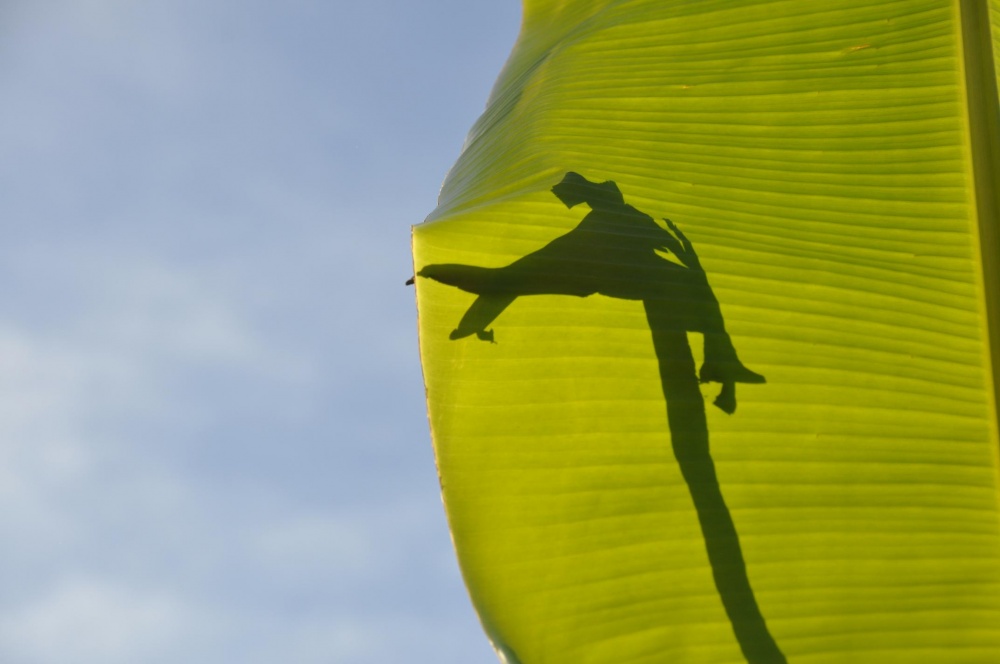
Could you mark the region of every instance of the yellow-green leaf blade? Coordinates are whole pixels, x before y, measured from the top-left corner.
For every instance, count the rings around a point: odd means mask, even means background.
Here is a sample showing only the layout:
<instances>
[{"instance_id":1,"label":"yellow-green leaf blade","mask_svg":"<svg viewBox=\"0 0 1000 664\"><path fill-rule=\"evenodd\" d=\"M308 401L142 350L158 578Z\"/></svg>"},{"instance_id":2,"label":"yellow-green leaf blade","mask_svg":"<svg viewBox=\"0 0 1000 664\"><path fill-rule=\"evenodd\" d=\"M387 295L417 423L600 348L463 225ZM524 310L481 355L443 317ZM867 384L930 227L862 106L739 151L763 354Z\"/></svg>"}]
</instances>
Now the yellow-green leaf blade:
<instances>
[{"instance_id":1,"label":"yellow-green leaf blade","mask_svg":"<svg viewBox=\"0 0 1000 664\"><path fill-rule=\"evenodd\" d=\"M655 218L672 218L696 246L741 358L769 382L739 387L739 410L730 416L710 406L719 386L703 385L714 466L740 540L747 575L771 635L790 662L994 661L1000 658L1000 520L996 429L957 3L941 1L837 2L527 2L523 33L486 112L444 188L440 208L414 234L416 267L445 263L501 268L576 228L586 211L566 208L549 190L570 170L617 183L627 202ZM429 412L447 509L464 574L491 639L523 662L730 662L744 659L714 581L698 516L673 454L657 358L642 303L601 296L521 296L492 323L496 343L448 337L476 296L421 277L417 283ZM700 362L700 334L688 334Z\"/></svg>"}]
</instances>

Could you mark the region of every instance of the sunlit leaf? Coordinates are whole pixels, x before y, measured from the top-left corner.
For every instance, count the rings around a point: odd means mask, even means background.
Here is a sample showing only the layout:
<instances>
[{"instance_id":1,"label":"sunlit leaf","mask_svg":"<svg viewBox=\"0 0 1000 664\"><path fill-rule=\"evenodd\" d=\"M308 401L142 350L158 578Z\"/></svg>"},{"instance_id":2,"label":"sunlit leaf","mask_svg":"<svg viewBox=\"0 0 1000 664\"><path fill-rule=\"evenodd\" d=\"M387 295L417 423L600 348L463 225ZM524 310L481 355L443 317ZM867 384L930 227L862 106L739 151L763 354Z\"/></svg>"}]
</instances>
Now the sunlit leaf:
<instances>
[{"instance_id":1,"label":"sunlit leaf","mask_svg":"<svg viewBox=\"0 0 1000 664\"><path fill-rule=\"evenodd\" d=\"M432 434L447 512L463 573L486 631L503 659L521 664L707 662L1000 662L1000 443L994 390L1000 296L1000 124L993 53L1000 59L1000 0L776 0L525 0L521 36L429 219L413 230L421 348Z\"/></svg>"}]
</instances>

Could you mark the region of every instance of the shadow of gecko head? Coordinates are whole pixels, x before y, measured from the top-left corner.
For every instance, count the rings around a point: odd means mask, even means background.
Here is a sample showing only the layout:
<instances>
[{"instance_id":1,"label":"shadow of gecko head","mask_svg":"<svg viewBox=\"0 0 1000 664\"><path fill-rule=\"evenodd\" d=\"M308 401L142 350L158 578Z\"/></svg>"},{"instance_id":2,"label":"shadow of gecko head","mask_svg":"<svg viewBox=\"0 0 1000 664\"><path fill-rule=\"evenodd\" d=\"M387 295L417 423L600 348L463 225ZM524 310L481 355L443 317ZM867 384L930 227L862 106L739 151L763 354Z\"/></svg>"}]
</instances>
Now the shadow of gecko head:
<instances>
[{"instance_id":1,"label":"shadow of gecko head","mask_svg":"<svg viewBox=\"0 0 1000 664\"><path fill-rule=\"evenodd\" d=\"M606 181L602 183L591 182L576 172L568 172L560 182L552 187L551 192L569 208L585 202L593 209L607 209L624 205L624 197L614 181Z\"/></svg>"}]
</instances>

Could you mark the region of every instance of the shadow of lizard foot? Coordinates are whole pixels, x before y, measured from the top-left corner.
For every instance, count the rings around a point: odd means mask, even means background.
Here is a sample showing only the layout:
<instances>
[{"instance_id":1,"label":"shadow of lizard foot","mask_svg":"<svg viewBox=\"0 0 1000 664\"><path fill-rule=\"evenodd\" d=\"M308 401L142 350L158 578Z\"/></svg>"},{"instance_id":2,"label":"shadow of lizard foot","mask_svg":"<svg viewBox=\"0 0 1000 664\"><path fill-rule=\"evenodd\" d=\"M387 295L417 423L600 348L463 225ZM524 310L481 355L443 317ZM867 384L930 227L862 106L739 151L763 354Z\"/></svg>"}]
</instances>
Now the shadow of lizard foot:
<instances>
[{"instance_id":1,"label":"shadow of lizard foot","mask_svg":"<svg viewBox=\"0 0 1000 664\"><path fill-rule=\"evenodd\" d=\"M721 391L713 402L714 405L730 415L734 413L737 406L735 394L735 383L730 382L723 383Z\"/></svg>"},{"instance_id":2,"label":"shadow of lizard foot","mask_svg":"<svg viewBox=\"0 0 1000 664\"><path fill-rule=\"evenodd\" d=\"M492 343L496 343L493 329L483 330L472 330L465 328L455 328L449 335L449 340L455 340L464 338L474 334L478 339Z\"/></svg>"},{"instance_id":3,"label":"shadow of lizard foot","mask_svg":"<svg viewBox=\"0 0 1000 664\"><path fill-rule=\"evenodd\" d=\"M735 383L742 383L759 384L767 382L764 376L750 370L738 362L709 362L703 364L699 372L699 379L700 383L717 382L722 384L722 388L713 404L728 414L733 414L736 410L737 405L735 391Z\"/></svg>"},{"instance_id":4,"label":"shadow of lizard foot","mask_svg":"<svg viewBox=\"0 0 1000 664\"><path fill-rule=\"evenodd\" d=\"M729 383L738 383L761 384L766 383L766 377L747 368L738 362L716 362L706 361L702 366L699 372L699 382L704 383L710 382Z\"/></svg>"}]
</instances>

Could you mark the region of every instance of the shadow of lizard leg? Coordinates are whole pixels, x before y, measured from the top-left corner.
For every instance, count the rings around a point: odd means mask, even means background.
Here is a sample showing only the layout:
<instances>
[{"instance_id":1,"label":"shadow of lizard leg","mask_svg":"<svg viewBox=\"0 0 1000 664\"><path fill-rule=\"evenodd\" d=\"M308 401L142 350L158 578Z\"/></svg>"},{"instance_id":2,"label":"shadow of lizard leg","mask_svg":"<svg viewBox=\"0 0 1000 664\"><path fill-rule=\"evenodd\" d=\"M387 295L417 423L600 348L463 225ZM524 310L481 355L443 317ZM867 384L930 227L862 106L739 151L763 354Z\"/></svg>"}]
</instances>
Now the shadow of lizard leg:
<instances>
[{"instance_id":1,"label":"shadow of lizard leg","mask_svg":"<svg viewBox=\"0 0 1000 664\"><path fill-rule=\"evenodd\" d=\"M456 329L450 333L450 339L455 340L475 334L481 340L494 342L493 331L485 329L499 314L516 299L517 295L492 295L482 295L477 298L463 316Z\"/></svg>"}]
</instances>

